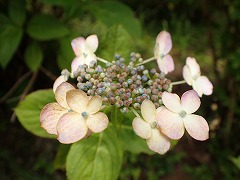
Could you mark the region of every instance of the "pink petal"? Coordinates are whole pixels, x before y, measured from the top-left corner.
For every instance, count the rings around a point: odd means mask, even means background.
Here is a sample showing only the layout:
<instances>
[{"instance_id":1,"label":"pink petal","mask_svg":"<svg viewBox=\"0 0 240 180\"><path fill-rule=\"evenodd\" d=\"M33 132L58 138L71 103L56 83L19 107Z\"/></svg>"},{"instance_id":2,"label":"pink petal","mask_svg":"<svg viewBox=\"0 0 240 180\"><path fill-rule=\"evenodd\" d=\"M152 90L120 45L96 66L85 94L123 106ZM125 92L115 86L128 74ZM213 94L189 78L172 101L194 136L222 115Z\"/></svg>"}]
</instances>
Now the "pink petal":
<instances>
[{"instance_id":1,"label":"pink petal","mask_svg":"<svg viewBox=\"0 0 240 180\"><path fill-rule=\"evenodd\" d=\"M133 120L132 124L134 132L139 136L144 139L146 139L150 138L152 129L151 130L150 124L146 123L145 121L138 117L135 117Z\"/></svg>"},{"instance_id":2,"label":"pink petal","mask_svg":"<svg viewBox=\"0 0 240 180\"><path fill-rule=\"evenodd\" d=\"M168 138L156 129L153 129L152 132L151 136L148 140L147 138L147 144L148 146L151 150L160 154L165 154L170 148L170 142L169 138Z\"/></svg>"},{"instance_id":3,"label":"pink petal","mask_svg":"<svg viewBox=\"0 0 240 180\"><path fill-rule=\"evenodd\" d=\"M87 48L91 51L89 52L93 53L97 50L98 46L98 39L97 35L91 35L87 37L86 40Z\"/></svg>"},{"instance_id":4,"label":"pink petal","mask_svg":"<svg viewBox=\"0 0 240 180\"><path fill-rule=\"evenodd\" d=\"M186 115L183 119L184 125L186 129L190 136L197 140L203 141L207 139L208 139L209 135L209 127L207 122L203 117L198 115L193 115L194 114L190 115Z\"/></svg>"},{"instance_id":5,"label":"pink petal","mask_svg":"<svg viewBox=\"0 0 240 180\"><path fill-rule=\"evenodd\" d=\"M64 82L60 84L57 88L55 92L55 97L57 102L63 107L67 109L69 109L69 107L66 100L66 93L70 90L75 89L70 83Z\"/></svg>"},{"instance_id":6,"label":"pink petal","mask_svg":"<svg viewBox=\"0 0 240 180\"><path fill-rule=\"evenodd\" d=\"M161 54L165 55L169 53L172 47L172 42L170 33L169 33L166 31L161 31L158 35L156 39L156 44L158 44L158 49L160 53L161 56Z\"/></svg>"},{"instance_id":7,"label":"pink petal","mask_svg":"<svg viewBox=\"0 0 240 180\"><path fill-rule=\"evenodd\" d=\"M164 72L164 74L168 74L166 73L171 72L174 70L174 63L171 55L167 55L165 56L161 59L162 58L158 58L157 61L160 71Z\"/></svg>"},{"instance_id":8,"label":"pink petal","mask_svg":"<svg viewBox=\"0 0 240 180\"><path fill-rule=\"evenodd\" d=\"M71 64L71 71L73 75L76 71L77 71L79 66L85 64L85 57L83 56L77 56L79 57L75 57Z\"/></svg>"},{"instance_id":9,"label":"pink petal","mask_svg":"<svg viewBox=\"0 0 240 180\"><path fill-rule=\"evenodd\" d=\"M167 136L171 139L179 139L183 136L184 132L184 128L183 121L179 114L177 113L172 112L167 109L164 109L158 113L157 116L157 122L160 128L161 132Z\"/></svg>"},{"instance_id":10,"label":"pink petal","mask_svg":"<svg viewBox=\"0 0 240 180\"><path fill-rule=\"evenodd\" d=\"M156 109L156 114L157 114L162 111L162 110L166 108L167 107L161 106Z\"/></svg>"},{"instance_id":11,"label":"pink petal","mask_svg":"<svg viewBox=\"0 0 240 180\"><path fill-rule=\"evenodd\" d=\"M189 57L187 57L186 62L187 66L188 65L192 75L192 77L195 76L200 76L200 67L198 63L197 63L195 58Z\"/></svg>"},{"instance_id":12,"label":"pink petal","mask_svg":"<svg viewBox=\"0 0 240 180\"><path fill-rule=\"evenodd\" d=\"M213 85L206 76L200 76L196 81L196 82L201 90L202 93L206 95L211 95L213 91Z\"/></svg>"},{"instance_id":13,"label":"pink petal","mask_svg":"<svg viewBox=\"0 0 240 180\"><path fill-rule=\"evenodd\" d=\"M61 117L57 125L58 139L61 143L68 144L78 141L83 138L87 135L88 129L86 125L85 120L82 116L83 115L73 112L68 112Z\"/></svg>"},{"instance_id":14,"label":"pink petal","mask_svg":"<svg viewBox=\"0 0 240 180\"><path fill-rule=\"evenodd\" d=\"M202 91L201 84L198 84L196 80L195 79L192 83L192 88L198 93L199 97L202 97L203 92Z\"/></svg>"},{"instance_id":15,"label":"pink petal","mask_svg":"<svg viewBox=\"0 0 240 180\"><path fill-rule=\"evenodd\" d=\"M177 94L171 93L165 91L164 93L163 91L162 98L163 103L170 111L178 113L182 110L179 96Z\"/></svg>"},{"instance_id":16,"label":"pink petal","mask_svg":"<svg viewBox=\"0 0 240 180\"><path fill-rule=\"evenodd\" d=\"M41 127L45 129L49 134L56 134L57 136L57 132L56 127L59 120L62 115L68 112L68 110L60 106L58 103L54 102L55 103L50 103L45 106L44 107L41 112L40 115L40 119Z\"/></svg>"},{"instance_id":17,"label":"pink petal","mask_svg":"<svg viewBox=\"0 0 240 180\"><path fill-rule=\"evenodd\" d=\"M60 75L55 81L53 85L53 90L54 94L57 88L62 82L66 82L67 80L66 76L64 75Z\"/></svg>"},{"instance_id":18,"label":"pink petal","mask_svg":"<svg viewBox=\"0 0 240 180\"><path fill-rule=\"evenodd\" d=\"M109 120L108 119L107 115L101 112L98 112L98 113L91 115L88 116L86 122L86 123L88 127L92 132L97 133L101 132L105 129L107 128Z\"/></svg>"},{"instance_id":19,"label":"pink petal","mask_svg":"<svg viewBox=\"0 0 240 180\"><path fill-rule=\"evenodd\" d=\"M201 103L200 100L200 99L196 91L192 90L188 90L190 91L187 91L182 95L181 100L182 110L184 110L187 114L191 114L198 110L198 107L199 109Z\"/></svg>"},{"instance_id":20,"label":"pink petal","mask_svg":"<svg viewBox=\"0 0 240 180\"><path fill-rule=\"evenodd\" d=\"M76 112L81 113L85 111L86 111L86 109L89 99L85 92L82 92L84 91L77 89L73 89L75 90L71 90L67 92L66 97L67 102L69 106L72 110Z\"/></svg>"},{"instance_id":21,"label":"pink petal","mask_svg":"<svg viewBox=\"0 0 240 180\"><path fill-rule=\"evenodd\" d=\"M183 68L183 76L184 80L188 83L187 84L191 86L192 84L193 78L190 70L188 65L185 65Z\"/></svg>"},{"instance_id":22,"label":"pink petal","mask_svg":"<svg viewBox=\"0 0 240 180\"><path fill-rule=\"evenodd\" d=\"M85 58L84 64L87 64L89 66L91 62L92 61L97 62L97 58L95 54L88 54Z\"/></svg>"},{"instance_id":23,"label":"pink petal","mask_svg":"<svg viewBox=\"0 0 240 180\"><path fill-rule=\"evenodd\" d=\"M100 96L96 95L97 96L94 96L90 99L86 108L87 112L87 113L92 114L94 114L98 112L98 110L99 112L102 106L102 100Z\"/></svg>"},{"instance_id":24,"label":"pink petal","mask_svg":"<svg viewBox=\"0 0 240 180\"><path fill-rule=\"evenodd\" d=\"M141 109L141 113L143 118L146 122L151 123L155 121L156 121L156 110L155 105L152 103L153 102L147 99L146 99L142 102Z\"/></svg>"},{"instance_id":25,"label":"pink petal","mask_svg":"<svg viewBox=\"0 0 240 180\"><path fill-rule=\"evenodd\" d=\"M80 56L82 55L86 45L85 39L83 37L79 37L77 38L72 40L71 44L72 46L72 48L76 56Z\"/></svg>"}]
</instances>

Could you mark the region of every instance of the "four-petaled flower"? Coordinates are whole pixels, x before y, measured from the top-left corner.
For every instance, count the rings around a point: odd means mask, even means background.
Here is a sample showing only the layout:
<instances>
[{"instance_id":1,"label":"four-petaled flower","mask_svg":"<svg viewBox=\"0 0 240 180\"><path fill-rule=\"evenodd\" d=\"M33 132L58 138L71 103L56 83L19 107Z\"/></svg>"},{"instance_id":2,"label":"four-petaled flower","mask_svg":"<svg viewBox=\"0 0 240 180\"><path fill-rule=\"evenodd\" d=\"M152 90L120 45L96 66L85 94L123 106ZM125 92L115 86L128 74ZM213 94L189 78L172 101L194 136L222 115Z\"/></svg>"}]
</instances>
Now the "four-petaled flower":
<instances>
[{"instance_id":1,"label":"four-petaled flower","mask_svg":"<svg viewBox=\"0 0 240 180\"><path fill-rule=\"evenodd\" d=\"M162 101L165 106L157 115L157 122L162 132L171 139L179 139L183 136L184 132L184 127L185 127L190 136L197 140L202 141L208 139L209 135L209 127L207 121L201 116L193 114L200 106L200 99L195 90L189 90L182 95L181 100L178 95L173 93L163 92L162 97Z\"/></svg>"},{"instance_id":2,"label":"four-petaled flower","mask_svg":"<svg viewBox=\"0 0 240 180\"><path fill-rule=\"evenodd\" d=\"M73 143L87 136L93 132L96 133L103 131L107 127L108 123L108 117L103 112L98 112L102 106L102 101L101 97L97 96L90 97L86 95L86 93L78 89L76 89L70 84L66 82L62 82L57 88L55 93L55 97L57 102L50 103L45 106L42 110L40 116L40 122L42 127L50 134L57 134L59 142L66 144Z\"/></svg>"},{"instance_id":3,"label":"four-petaled flower","mask_svg":"<svg viewBox=\"0 0 240 180\"><path fill-rule=\"evenodd\" d=\"M90 62L93 61L97 62L97 58L95 54L93 53L97 50L98 46L98 39L96 35L91 35L86 38L86 39L82 37L78 37L78 38L72 40L71 44L74 52L76 56L72 62L71 67L72 74L78 69L79 65L81 65L85 64L89 66Z\"/></svg>"},{"instance_id":4,"label":"four-petaled flower","mask_svg":"<svg viewBox=\"0 0 240 180\"><path fill-rule=\"evenodd\" d=\"M170 142L169 138L164 135L161 131L157 124L156 114L162 109L161 107L156 110L154 105L150 100L146 99L147 100L144 100L141 106L141 113L143 118L139 117L135 117L132 124L133 125L133 129L136 134L142 138L147 140L146 141L148 146L151 150L160 154L164 154L165 153L169 150L170 146Z\"/></svg>"},{"instance_id":5,"label":"four-petaled flower","mask_svg":"<svg viewBox=\"0 0 240 180\"><path fill-rule=\"evenodd\" d=\"M169 33L165 31L161 31L158 35L156 39L156 43L154 51L154 56L157 60L158 65L160 70L161 71L166 74L174 70L174 64L172 56L168 54L170 51L172 47L172 42L170 33Z\"/></svg>"},{"instance_id":6,"label":"four-petaled flower","mask_svg":"<svg viewBox=\"0 0 240 180\"><path fill-rule=\"evenodd\" d=\"M183 76L187 84L191 85L196 92L197 92L200 97L203 95L201 94L210 95L211 95L213 91L213 86L212 84L206 76L201 76L201 73L200 68L198 63L197 63L195 58L187 57L186 61L186 65L183 68Z\"/></svg>"}]
</instances>

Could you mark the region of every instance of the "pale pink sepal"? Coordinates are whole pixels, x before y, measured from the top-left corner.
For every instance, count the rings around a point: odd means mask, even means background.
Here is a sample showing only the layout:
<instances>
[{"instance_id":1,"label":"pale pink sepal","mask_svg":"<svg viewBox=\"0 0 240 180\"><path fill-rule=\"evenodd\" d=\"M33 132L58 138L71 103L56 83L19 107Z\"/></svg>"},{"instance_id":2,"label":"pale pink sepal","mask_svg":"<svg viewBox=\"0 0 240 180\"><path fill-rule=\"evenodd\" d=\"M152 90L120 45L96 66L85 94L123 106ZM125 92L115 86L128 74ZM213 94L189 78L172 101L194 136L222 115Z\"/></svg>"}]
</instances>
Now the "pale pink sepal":
<instances>
[{"instance_id":1,"label":"pale pink sepal","mask_svg":"<svg viewBox=\"0 0 240 180\"><path fill-rule=\"evenodd\" d=\"M55 93L56 90L58 86L62 83L67 81L67 79L65 75L60 75L55 81L53 85L53 92Z\"/></svg>"},{"instance_id":2,"label":"pale pink sepal","mask_svg":"<svg viewBox=\"0 0 240 180\"><path fill-rule=\"evenodd\" d=\"M166 31L161 31L158 35L156 39L156 44L158 44L158 49L156 49L160 52L158 53L165 55L169 53L172 48L172 42L170 33Z\"/></svg>"},{"instance_id":3,"label":"pale pink sepal","mask_svg":"<svg viewBox=\"0 0 240 180\"><path fill-rule=\"evenodd\" d=\"M81 90L77 89L72 89L74 90L71 90L66 93L66 98L68 106L72 109L70 110L72 110L81 114L82 112L86 111L86 108L89 100L86 94L86 93Z\"/></svg>"},{"instance_id":4,"label":"pale pink sepal","mask_svg":"<svg viewBox=\"0 0 240 180\"><path fill-rule=\"evenodd\" d=\"M72 48L76 56L81 56L83 52L85 49L86 43L84 38L83 37L79 37L74 39L73 39L71 43Z\"/></svg>"},{"instance_id":5,"label":"pale pink sepal","mask_svg":"<svg viewBox=\"0 0 240 180\"><path fill-rule=\"evenodd\" d=\"M170 142L169 138L168 138L156 129L153 129L151 135L152 136L148 139L147 140L147 144L148 146L151 150L160 154L165 154L170 148Z\"/></svg>"},{"instance_id":6,"label":"pale pink sepal","mask_svg":"<svg viewBox=\"0 0 240 180\"><path fill-rule=\"evenodd\" d=\"M192 115L187 115L183 118L184 124L185 127L190 136L197 140L203 141L207 139L208 139L209 135L209 127L207 122L202 116L196 115L190 114Z\"/></svg>"},{"instance_id":7,"label":"pale pink sepal","mask_svg":"<svg viewBox=\"0 0 240 180\"><path fill-rule=\"evenodd\" d=\"M210 81L206 76L201 76L198 78L196 83L200 86L199 88L201 92L199 92L200 97L201 97L201 93L207 95L211 95L213 91L213 85Z\"/></svg>"},{"instance_id":8,"label":"pale pink sepal","mask_svg":"<svg viewBox=\"0 0 240 180\"><path fill-rule=\"evenodd\" d=\"M187 84L191 86L193 83L193 78L190 70L188 65L185 65L183 68L183 76L184 80L188 83Z\"/></svg>"},{"instance_id":9,"label":"pale pink sepal","mask_svg":"<svg viewBox=\"0 0 240 180\"><path fill-rule=\"evenodd\" d=\"M199 109L201 103L200 100L200 99L196 91L192 90L188 90L190 91L187 91L183 94L181 98L181 102L182 110L184 110L187 114L191 114L198 110L198 107Z\"/></svg>"},{"instance_id":10,"label":"pale pink sepal","mask_svg":"<svg viewBox=\"0 0 240 180\"><path fill-rule=\"evenodd\" d=\"M135 133L139 136L144 139L146 139L150 138L152 129L151 130L150 124L146 122L140 118L139 117L135 117L132 123L133 129Z\"/></svg>"},{"instance_id":11,"label":"pale pink sepal","mask_svg":"<svg viewBox=\"0 0 240 180\"><path fill-rule=\"evenodd\" d=\"M76 72L77 71L79 66L85 64L85 57L83 56L78 56L76 57L75 57L71 64L71 70L72 74Z\"/></svg>"},{"instance_id":12,"label":"pale pink sepal","mask_svg":"<svg viewBox=\"0 0 240 180\"><path fill-rule=\"evenodd\" d=\"M155 120L156 110L155 105L152 103L153 102L147 99L146 99L142 102L141 109L141 113L143 118L146 122L151 123L155 121L156 119Z\"/></svg>"},{"instance_id":13,"label":"pale pink sepal","mask_svg":"<svg viewBox=\"0 0 240 180\"><path fill-rule=\"evenodd\" d=\"M174 69L174 62L171 55L167 54L167 55L163 57L164 58L158 57L157 60L158 66L161 72L165 72L163 73L166 74L173 71Z\"/></svg>"},{"instance_id":14,"label":"pale pink sepal","mask_svg":"<svg viewBox=\"0 0 240 180\"><path fill-rule=\"evenodd\" d=\"M87 113L92 114L96 113L96 112L100 111L100 110L102 106L102 100L100 96L96 95L94 96L90 99L86 108Z\"/></svg>"},{"instance_id":15,"label":"pale pink sepal","mask_svg":"<svg viewBox=\"0 0 240 180\"><path fill-rule=\"evenodd\" d=\"M165 108L157 114L157 122L160 128L161 132L167 136L171 139L179 139L183 136L184 132L184 125L182 119L179 115L180 114L175 113L171 111L166 108Z\"/></svg>"},{"instance_id":16,"label":"pale pink sepal","mask_svg":"<svg viewBox=\"0 0 240 180\"><path fill-rule=\"evenodd\" d=\"M186 61L186 65L188 65L191 73L193 77L194 76L200 76L201 72L200 71L200 67L198 63L197 63L195 58L189 57L187 57Z\"/></svg>"},{"instance_id":17,"label":"pale pink sepal","mask_svg":"<svg viewBox=\"0 0 240 180\"><path fill-rule=\"evenodd\" d=\"M57 102L63 107L67 109L69 109L69 105L67 104L66 97L66 93L70 90L75 89L71 84L67 82L64 82L60 84L57 88L55 92L55 97Z\"/></svg>"},{"instance_id":18,"label":"pale pink sepal","mask_svg":"<svg viewBox=\"0 0 240 180\"><path fill-rule=\"evenodd\" d=\"M86 40L86 44L89 49L91 52L92 53L93 53L97 50L98 46L98 39L97 35L91 35L87 37Z\"/></svg>"},{"instance_id":19,"label":"pale pink sepal","mask_svg":"<svg viewBox=\"0 0 240 180\"><path fill-rule=\"evenodd\" d=\"M101 132L107 128L109 120L108 119L107 115L101 112L97 112L97 113L90 115L88 115L88 117L86 121L86 123L88 127L92 132L97 133Z\"/></svg>"},{"instance_id":20,"label":"pale pink sepal","mask_svg":"<svg viewBox=\"0 0 240 180\"><path fill-rule=\"evenodd\" d=\"M58 139L61 143L68 144L76 142L80 140L86 136L88 131L85 121L81 114L80 114L73 112L68 112L61 117L57 125Z\"/></svg>"},{"instance_id":21,"label":"pale pink sepal","mask_svg":"<svg viewBox=\"0 0 240 180\"><path fill-rule=\"evenodd\" d=\"M41 112L40 115L40 121L41 127L45 129L49 134L56 134L57 136L57 132L56 127L59 120L62 115L68 112L68 110L60 106L58 103L54 102L55 103L50 103L45 106L44 107Z\"/></svg>"},{"instance_id":22,"label":"pale pink sepal","mask_svg":"<svg viewBox=\"0 0 240 180\"><path fill-rule=\"evenodd\" d=\"M178 95L177 94L171 93L164 91L162 95L162 99L163 103L167 108L173 112L178 113L182 110L181 105L180 99Z\"/></svg>"}]
</instances>

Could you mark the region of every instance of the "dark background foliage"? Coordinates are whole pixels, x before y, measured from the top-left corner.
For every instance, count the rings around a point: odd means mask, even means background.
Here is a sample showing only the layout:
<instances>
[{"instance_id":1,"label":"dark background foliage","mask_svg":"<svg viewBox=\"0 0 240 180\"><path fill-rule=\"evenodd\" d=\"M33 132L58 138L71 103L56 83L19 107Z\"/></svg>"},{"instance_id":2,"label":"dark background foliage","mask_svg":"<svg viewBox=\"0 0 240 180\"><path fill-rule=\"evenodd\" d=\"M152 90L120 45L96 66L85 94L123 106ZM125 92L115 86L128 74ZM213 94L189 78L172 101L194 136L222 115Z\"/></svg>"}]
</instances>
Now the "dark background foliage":
<instances>
[{"instance_id":1,"label":"dark background foliage","mask_svg":"<svg viewBox=\"0 0 240 180\"><path fill-rule=\"evenodd\" d=\"M0 179L66 179L64 168L55 158L59 144L56 140L45 139L32 135L21 126L13 110L17 105L28 93L40 89L51 88L52 84L63 68L69 68L74 55L71 49L70 43L73 38L80 36L86 37L91 34L97 34L100 40L100 44L97 54L101 57L108 59L113 58L114 53L118 52L126 58L131 51L140 52L144 58L151 58L156 36L163 28L172 34L173 44L172 54L176 65L176 70L168 76L173 80L182 80L181 70L187 56L195 56L202 68L202 73L208 76L214 84L214 92L212 96L205 96L201 99L202 105L198 113L204 116L210 124L210 138L205 142L198 142L186 136L168 153L163 156L156 155L136 154L124 153L124 160L119 179L237 179L240 175L240 107L239 101L240 61L240 48L239 44L240 38L240 2L236 0L209 1L205 0L165 0L161 1L155 0L150 1L126 0L113 1L47 0L12 0L8 1L0 1L0 80L1 84L0 93ZM184 85L176 87L174 91L180 94L190 88Z\"/></svg>"}]
</instances>

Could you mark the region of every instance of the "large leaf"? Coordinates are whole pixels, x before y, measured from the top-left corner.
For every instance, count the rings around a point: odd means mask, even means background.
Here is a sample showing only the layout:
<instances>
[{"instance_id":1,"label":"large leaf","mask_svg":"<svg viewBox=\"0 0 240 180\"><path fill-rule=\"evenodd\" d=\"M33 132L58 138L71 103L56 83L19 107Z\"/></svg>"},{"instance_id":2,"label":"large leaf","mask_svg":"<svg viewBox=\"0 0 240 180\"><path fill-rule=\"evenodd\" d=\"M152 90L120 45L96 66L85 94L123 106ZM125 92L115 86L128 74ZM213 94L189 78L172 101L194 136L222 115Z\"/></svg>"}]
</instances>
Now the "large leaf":
<instances>
[{"instance_id":1,"label":"large leaf","mask_svg":"<svg viewBox=\"0 0 240 180\"><path fill-rule=\"evenodd\" d=\"M27 27L27 31L30 36L35 39L40 40L50 40L59 38L68 34L69 32L68 28L61 22L57 19L52 16L41 14L39 14L32 17L32 18L29 22Z\"/></svg>"},{"instance_id":2,"label":"large leaf","mask_svg":"<svg viewBox=\"0 0 240 180\"><path fill-rule=\"evenodd\" d=\"M36 43L32 43L30 44L29 44L25 51L24 58L25 61L29 69L31 69L33 71L37 71L38 69L41 65L43 58L43 53L41 47Z\"/></svg>"},{"instance_id":3,"label":"large leaf","mask_svg":"<svg viewBox=\"0 0 240 180\"><path fill-rule=\"evenodd\" d=\"M40 0L41 2L52 5L66 6L70 6L74 4L74 2L75 4L77 0Z\"/></svg>"},{"instance_id":4,"label":"large leaf","mask_svg":"<svg viewBox=\"0 0 240 180\"><path fill-rule=\"evenodd\" d=\"M115 127L117 131L119 134L119 130L120 131L123 119L123 114L121 113L119 108L114 105L112 107L111 114L111 118L110 118L112 123L114 127L114 129Z\"/></svg>"},{"instance_id":5,"label":"large leaf","mask_svg":"<svg viewBox=\"0 0 240 180\"><path fill-rule=\"evenodd\" d=\"M10 19L5 16L6 15L0 14L0 37L1 41L0 46L0 65L4 68L5 68L11 59L18 47L20 43L22 36L23 32L21 28L16 26L15 25L11 23Z\"/></svg>"},{"instance_id":6,"label":"large leaf","mask_svg":"<svg viewBox=\"0 0 240 180\"><path fill-rule=\"evenodd\" d=\"M60 144L58 150L57 154L54 161L54 168L56 169L60 169L64 170L65 169L66 159L68 153L71 146L72 145L66 144Z\"/></svg>"},{"instance_id":7,"label":"large leaf","mask_svg":"<svg viewBox=\"0 0 240 180\"><path fill-rule=\"evenodd\" d=\"M106 59L112 60L113 59L115 54L117 53L126 58L128 58L130 53L136 49L135 46L134 42L132 38L124 28L120 25L115 25L117 26L112 26L106 34L102 41L99 51L100 56Z\"/></svg>"},{"instance_id":8,"label":"large leaf","mask_svg":"<svg viewBox=\"0 0 240 180\"><path fill-rule=\"evenodd\" d=\"M9 4L8 8L9 6L8 13L9 11L9 16L14 23L20 26L22 26L26 18L25 3L26 5L25 0L10 0Z\"/></svg>"},{"instance_id":9,"label":"large leaf","mask_svg":"<svg viewBox=\"0 0 240 180\"><path fill-rule=\"evenodd\" d=\"M22 101L19 104L15 110L17 116L19 120L23 127L32 133L38 136L49 138L55 138L55 136L53 135L48 134L45 130L40 127L40 113L42 109L47 103L54 102L55 100L54 95L52 90L38 90L26 96L26 98Z\"/></svg>"},{"instance_id":10,"label":"large leaf","mask_svg":"<svg viewBox=\"0 0 240 180\"><path fill-rule=\"evenodd\" d=\"M134 13L133 12L129 7L124 4L120 2L114 1L102 1L104 2L99 2L91 4L91 6L89 6L90 11L92 12L96 19L101 21L108 26L118 25L122 25L127 31L130 35L134 37L139 38L141 37L141 26L139 20L134 17Z\"/></svg>"},{"instance_id":11,"label":"large leaf","mask_svg":"<svg viewBox=\"0 0 240 180\"><path fill-rule=\"evenodd\" d=\"M119 136L119 137L121 141L123 149L132 153L137 153L135 154L141 153L145 153L150 155L155 153L149 149L147 145L146 140L143 139L136 135L133 130L132 126L128 125L123 125L121 126L121 130Z\"/></svg>"},{"instance_id":12,"label":"large leaf","mask_svg":"<svg viewBox=\"0 0 240 180\"><path fill-rule=\"evenodd\" d=\"M67 162L66 166L67 170L67 176L70 180L74 180L85 179L83 180L95 179L112 180L117 179L119 171L121 167L122 159L122 149L120 143L114 130L112 127L108 127L105 131L97 135L95 134L90 136L90 138L82 140L72 145L70 149L69 153L67 157Z\"/></svg>"},{"instance_id":13,"label":"large leaf","mask_svg":"<svg viewBox=\"0 0 240 180\"><path fill-rule=\"evenodd\" d=\"M63 38L59 40L60 48L60 50L57 57L57 62L60 69L66 69L70 70L71 68L71 63L73 60L75 56L71 46L71 40L75 38L65 37L67 38Z\"/></svg>"}]
</instances>

